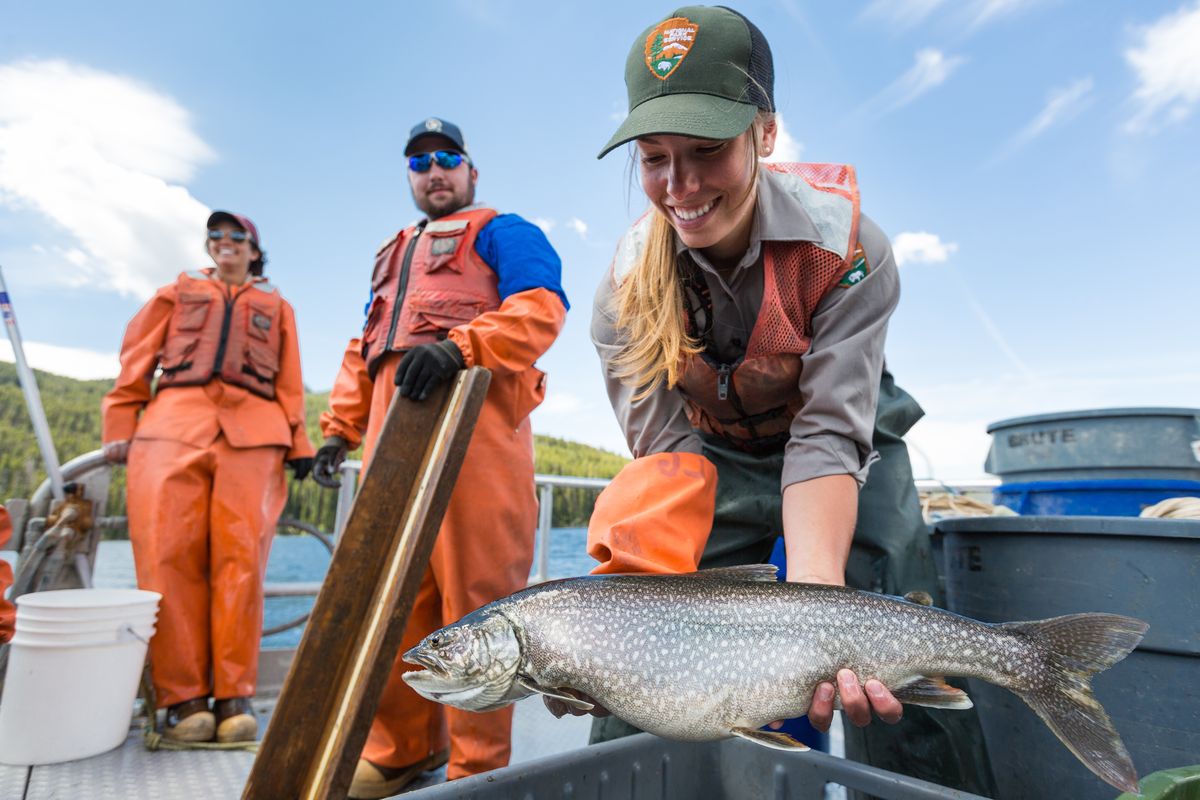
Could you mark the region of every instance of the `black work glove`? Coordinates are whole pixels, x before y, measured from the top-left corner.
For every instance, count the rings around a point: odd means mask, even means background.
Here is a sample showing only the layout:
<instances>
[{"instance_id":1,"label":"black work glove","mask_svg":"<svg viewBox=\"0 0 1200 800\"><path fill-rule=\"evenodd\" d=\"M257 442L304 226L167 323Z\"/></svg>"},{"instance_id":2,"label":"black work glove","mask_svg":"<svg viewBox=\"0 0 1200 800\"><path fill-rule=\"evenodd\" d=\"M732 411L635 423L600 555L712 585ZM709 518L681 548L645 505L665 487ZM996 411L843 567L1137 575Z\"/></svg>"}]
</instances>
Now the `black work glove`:
<instances>
[{"instance_id":1,"label":"black work glove","mask_svg":"<svg viewBox=\"0 0 1200 800\"><path fill-rule=\"evenodd\" d=\"M338 436L331 436L326 439L322 447L318 448L312 468L313 479L320 485L327 488L340 488L339 468L345 458L349 448L346 440Z\"/></svg>"},{"instance_id":2,"label":"black work glove","mask_svg":"<svg viewBox=\"0 0 1200 800\"><path fill-rule=\"evenodd\" d=\"M303 457L285 461L286 466L292 470L293 476L296 481L301 481L308 476L313 467L314 462L314 458L310 457Z\"/></svg>"},{"instance_id":3,"label":"black work glove","mask_svg":"<svg viewBox=\"0 0 1200 800\"><path fill-rule=\"evenodd\" d=\"M461 352L453 342L447 339L433 343L418 345L407 352L400 361L395 377L395 383L399 388L400 395L418 401L424 401L435 387L453 378L466 365Z\"/></svg>"}]
</instances>

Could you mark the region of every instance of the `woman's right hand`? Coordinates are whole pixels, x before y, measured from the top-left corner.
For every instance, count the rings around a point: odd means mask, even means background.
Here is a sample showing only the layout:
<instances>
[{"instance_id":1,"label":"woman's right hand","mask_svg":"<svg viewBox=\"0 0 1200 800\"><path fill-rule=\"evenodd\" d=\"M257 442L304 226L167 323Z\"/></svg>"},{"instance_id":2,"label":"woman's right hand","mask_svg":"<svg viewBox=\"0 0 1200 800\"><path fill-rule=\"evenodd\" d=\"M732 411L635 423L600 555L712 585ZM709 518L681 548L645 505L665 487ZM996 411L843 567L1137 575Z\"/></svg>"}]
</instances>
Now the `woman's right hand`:
<instances>
[{"instance_id":1,"label":"woman's right hand","mask_svg":"<svg viewBox=\"0 0 1200 800\"><path fill-rule=\"evenodd\" d=\"M122 464L126 463L130 444L129 440L123 440L121 441L107 442L102 445L102 450L103 456L107 462L114 464Z\"/></svg>"}]
</instances>

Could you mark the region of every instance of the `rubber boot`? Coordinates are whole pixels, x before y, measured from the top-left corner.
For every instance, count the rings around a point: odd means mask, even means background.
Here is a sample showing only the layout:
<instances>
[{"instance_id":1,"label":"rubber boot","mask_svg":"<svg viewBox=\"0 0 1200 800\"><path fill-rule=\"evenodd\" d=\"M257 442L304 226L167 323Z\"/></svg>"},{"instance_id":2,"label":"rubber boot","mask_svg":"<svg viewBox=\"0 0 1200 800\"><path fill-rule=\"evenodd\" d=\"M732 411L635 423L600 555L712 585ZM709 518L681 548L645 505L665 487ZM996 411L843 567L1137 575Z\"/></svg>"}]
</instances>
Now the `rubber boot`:
<instances>
[{"instance_id":1,"label":"rubber boot","mask_svg":"<svg viewBox=\"0 0 1200 800\"><path fill-rule=\"evenodd\" d=\"M190 700L167 707L166 723L163 733L164 738L182 742L207 742L213 739L216 725L214 715L209 709L207 696Z\"/></svg>"},{"instance_id":2,"label":"rubber boot","mask_svg":"<svg viewBox=\"0 0 1200 800\"><path fill-rule=\"evenodd\" d=\"M394 795L400 792L425 772L435 769L447 763L449 759L449 749L436 752L424 759L408 766L393 768L375 764L365 759L359 758L348 795L351 800L376 800Z\"/></svg>"},{"instance_id":3,"label":"rubber boot","mask_svg":"<svg viewBox=\"0 0 1200 800\"><path fill-rule=\"evenodd\" d=\"M254 741L257 735L257 722L249 697L236 697L217 700L214 704L217 741L223 743Z\"/></svg>"}]
</instances>

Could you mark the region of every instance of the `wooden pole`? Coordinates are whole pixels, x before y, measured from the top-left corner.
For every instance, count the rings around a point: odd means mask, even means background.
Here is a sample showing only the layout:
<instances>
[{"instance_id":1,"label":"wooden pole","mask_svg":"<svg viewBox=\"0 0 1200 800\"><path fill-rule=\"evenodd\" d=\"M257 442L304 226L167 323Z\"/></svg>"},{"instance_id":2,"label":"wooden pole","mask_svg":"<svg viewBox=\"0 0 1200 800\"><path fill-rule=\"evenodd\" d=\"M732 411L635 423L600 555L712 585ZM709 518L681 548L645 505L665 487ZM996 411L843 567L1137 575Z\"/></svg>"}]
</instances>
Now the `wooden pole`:
<instances>
[{"instance_id":1,"label":"wooden pole","mask_svg":"<svg viewBox=\"0 0 1200 800\"><path fill-rule=\"evenodd\" d=\"M328 571L243 793L243 800L313 800L345 797L400 642L490 381L490 372L478 367L459 373L457 380L419 403L395 396Z\"/></svg>"}]
</instances>

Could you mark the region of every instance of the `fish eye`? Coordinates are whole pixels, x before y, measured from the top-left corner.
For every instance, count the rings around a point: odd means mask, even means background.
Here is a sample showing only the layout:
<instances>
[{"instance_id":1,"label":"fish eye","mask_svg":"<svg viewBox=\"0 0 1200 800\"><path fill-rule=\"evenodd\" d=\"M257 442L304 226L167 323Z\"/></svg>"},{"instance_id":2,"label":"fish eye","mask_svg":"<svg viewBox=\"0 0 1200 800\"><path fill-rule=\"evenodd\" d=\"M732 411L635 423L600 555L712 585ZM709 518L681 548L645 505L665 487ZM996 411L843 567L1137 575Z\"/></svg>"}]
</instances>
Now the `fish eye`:
<instances>
[{"instance_id":1,"label":"fish eye","mask_svg":"<svg viewBox=\"0 0 1200 800\"><path fill-rule=\"evenodd\" d=\"M440 645L442 640L441 635L436 634L431 636L429 641L430 645L436 647Z\"/></svg>"}]
</instances>

